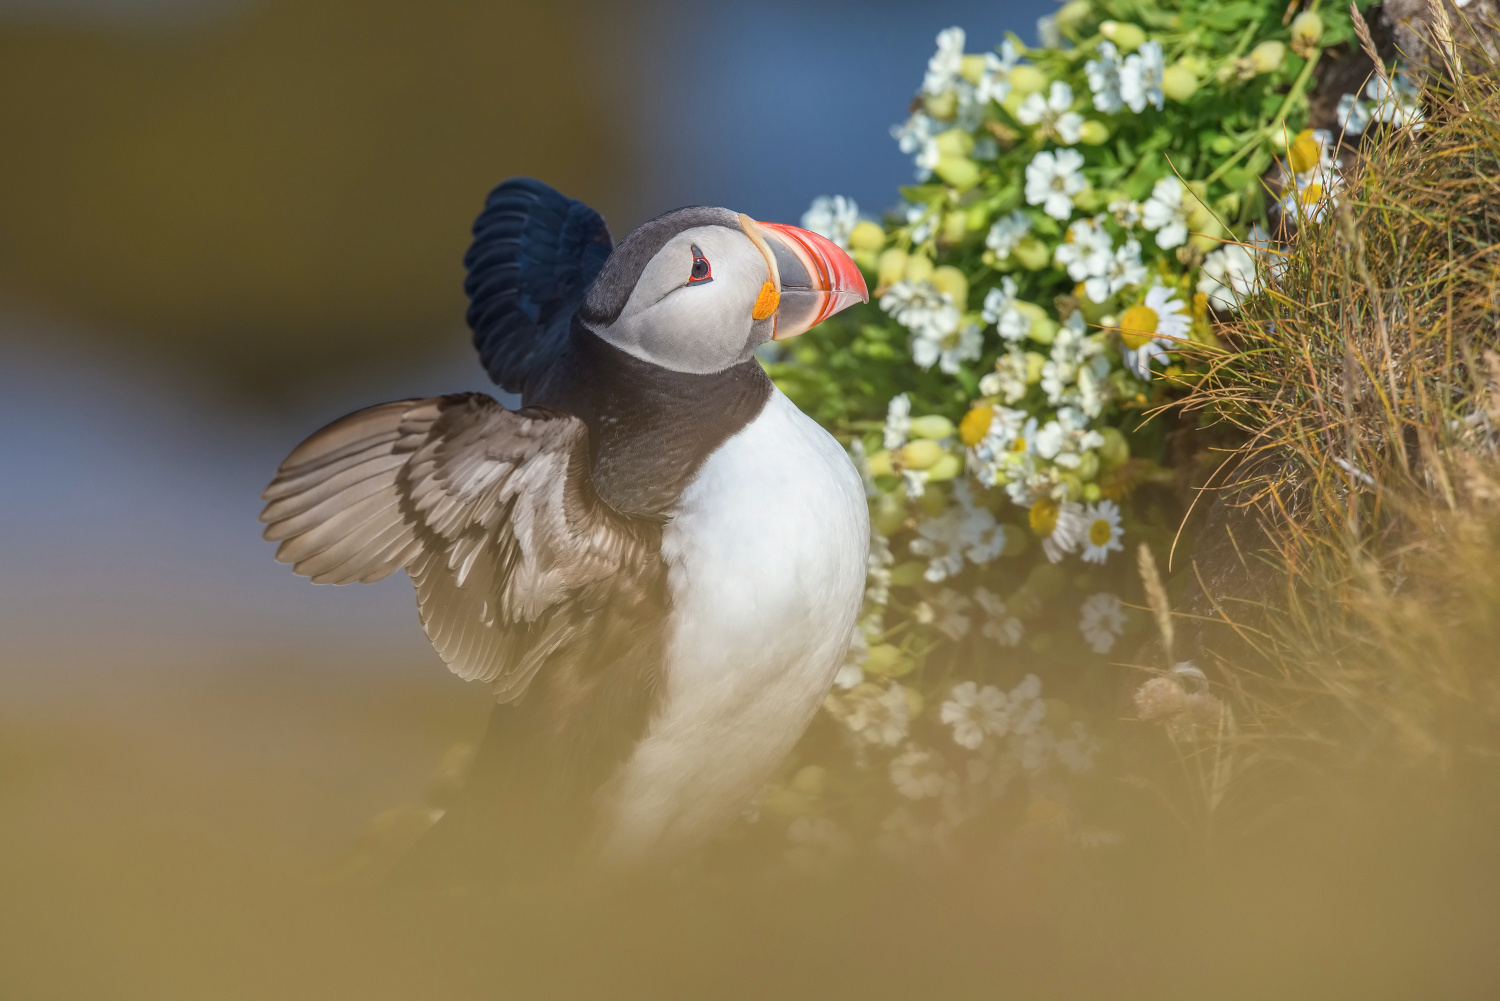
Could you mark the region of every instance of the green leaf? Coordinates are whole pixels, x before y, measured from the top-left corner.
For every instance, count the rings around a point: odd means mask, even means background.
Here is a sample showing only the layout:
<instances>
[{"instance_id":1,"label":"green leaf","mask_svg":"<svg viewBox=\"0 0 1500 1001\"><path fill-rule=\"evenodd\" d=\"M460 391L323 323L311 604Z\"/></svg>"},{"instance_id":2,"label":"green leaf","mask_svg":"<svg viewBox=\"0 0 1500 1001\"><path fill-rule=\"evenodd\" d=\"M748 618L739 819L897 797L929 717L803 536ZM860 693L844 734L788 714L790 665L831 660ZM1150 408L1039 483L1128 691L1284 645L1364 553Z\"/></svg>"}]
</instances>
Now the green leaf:
<instances>
[{"instance_id":1,"label":"green leaf","mask_svg":"<svg viewBox=\"0 0 1500 1001\"><path fill-rule=\"evenodd\" d=\"M1242 0L1239 2L1227 4L1215 9L1206 15L1201 23L1216 31L1231 31L1243 24L1262 15L1262 6Z\"/></svg>"}]
</instances>

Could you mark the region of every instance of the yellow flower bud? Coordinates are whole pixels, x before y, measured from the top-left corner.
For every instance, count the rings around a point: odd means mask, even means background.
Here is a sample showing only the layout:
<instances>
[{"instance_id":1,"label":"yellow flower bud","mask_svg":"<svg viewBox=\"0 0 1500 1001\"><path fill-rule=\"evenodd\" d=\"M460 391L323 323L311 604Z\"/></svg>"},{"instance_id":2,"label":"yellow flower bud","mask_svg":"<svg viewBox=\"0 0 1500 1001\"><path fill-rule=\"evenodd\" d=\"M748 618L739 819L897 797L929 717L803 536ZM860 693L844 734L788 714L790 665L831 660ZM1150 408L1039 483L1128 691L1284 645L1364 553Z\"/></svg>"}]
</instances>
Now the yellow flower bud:
<instances>
[{"instance_id":1,"label":"yellow flower bud","mask_svg":"<svg viewBox=\"0 0 1500 1001\"><path fill-rule=\"evenodd\" d=\"M964 211L954 211L945 215L942 224L942 238L949 243L957 243L963 240L968 231L968 213Z\"/></svg>"},{"instance_id":2,"label":"yellow flower bud","mask_svg":"<svg viewBox=\"0 0 1500 1001\"><path fill-rule=\"evenodd\" d=\"M1317 12L1309 10L1297 15L1292 21L1290 26L1291 44L1294 51L1306 58L1310 56L1313 49L1317 47L1323 36L1325 25Z\"/></svg>"},{"instance_id":3,"label":"yellow flower bud","mask_svg":"<svg viewBox=\"0 0 1500 1001\"><path fill-rule=\"evenodd\" d=\"M907 258L902 275L904 280L916 283L928 280L933 273L934 267L930 259L922 254L913 254Z\"/></svg>"},{"instance_id":4,"label":"yellow flower bud","mask_svg":"<svg viewBox=\"0 0 1500 1001\"><path fill-rule=\"evenodd\" d=\"M1182 57L1177 63L1201 81L1208 73L1211 66L1206 60L1198 56L1189 54Z\"/></svg>"},{"instance_id":5,"label":"yellow flower bud","mask_svg":"<svg viewBox=\"0 0 1500 1001\"><path fill-rule=\"evenodd\" d=\"M945 490L942 485L929 482L927 488L920 498L916 500L917 506L929 517L938 517L942 515L948 506L948 498Z\"/></svg>"},{"instance_id":6,"label":"yellow flower bud","mask_svg":"<svg viewBox=\"0 0 1500 1001\"><path fill-rule=\"evenodd\" d=\"M862 666L866 673L879 676L898 677L908 673L916 664L904 656L898 647L890 644L879 644L870 647L866 661Z\"/></svg>"},{"instance_id":7,"label":"yellow flower bud","mask_svg":"<svg viewBox=\"0 0 1500 1001\"><path fill-rule=\"evenodd\" d=\"M1105 426L1098 429L1104 440L1104 444L1097 450L1104 469L1111 470L1123 465L1130 458L1130 453L1128 441L1122 432L1117 428Z\"/></svg>"},{"instance_id":8,"label":"yellow flower bud","mask_svg":"<svg viewBox=\"0 0 1500 1001\"><path fill-rule=\"evenodd\" d=\"M1145 31L1133 23L1111 21L1104 21L1100 26L1100 32L1115 45L1120 52L1125 53L1133 52L1146 40Z\"/></svg>"},{"instance_id":9,"label":"yellow flower bud","mask_svg":"<svg viewBox=\"0 0 1500 1001\"><path fill-rule=\"evenodd\" d=\"M929 482L939 482L951 480L964 470L963 460L952 454L945 454L927 470Z\"/></svg>"},{"instance_id":10,"label":"yellow flower bud","mask_svg":"<svg viewBox=\"0 0 1500 1001\"><path fill-rule=\"evenodd\" d=\"M1165 69L1161 81L1163 93L1169 99L1180 102L1186 101L1193 96L1198 88L1198 82L1194 74L1179 62Z\"/></svg>"},{"instance_id":11,"label":"yellow flower bud","mask_svg":"<svg viewBox=\"0 0 1500 1001\"><path fill-rule=\"evenodd\" d=\"M1025 354L1027 369L1026 380L1028 385L1035 385L1039 383L1048 358L1040 353L1032 351Z\"/></svg>"},{"instance_id":12,"label":"yellow flower bud","mask_svg":"<svg viewBox=\"0 0 1500 1001\"><path fill-rule=\"evenodd\" d=\"M922 470L929 468L944 454L944 450L938 442L928 439L919 439L910 442L900 450L900 457L903 465L911 469Z\"/></svg>"},{"instance_id":13,"label":"yellow flower bud","mask_svg":"<svg viewBox=\"0 0 1500 1001\"><path fill-rule=\"evenodd\" d=\"M1096 146L1102 144L1110 138L1110 131L1107 125L1101 121L1089 119L1081 126L1079 136L1082 143L1086 145Z\"/></svg>"},{"instance_id":14,"label":"yellow flower bud","mask_svg":"<svg viewBox=\"0 0 1500 1001\"><path fill-rule=\"evenodd\" d=\"M955 188L961 191L969 189L978 181L980 173L978 165L973 160L960 156L941 156L935 169L937 175Z\"/></svg>"},{"instance_id":15,"label":"yellow flower bud","mask_svg":"<svg viewBox=\"0 0 1500 1001\"><path fill-rule=\"evenodd\" d=\"M855 250L878 251L883 247L885 239L884 229L878 224L869 220L862 220L854 227L849 236L850 247Z\"/></svg>"},{"instance_id":16,"label":"yellow flower bud","mask_svg":"<svg viewBox=\"0 0 1500 1001\"><path fill-rule=\"evenodd\" d=\"M984 75L985 60L982 54L969 54L962 57L960 68L960 75L971 84L978 84Z\"/></svg>"},{"instance_id":17,"label":"yellow flower bud","mask_svg":"<svg viewBox=\"0 0 1500 1001\"><path fill-rule=\"evenodd\" d=\"M967 277L958 268L948 265L944 265L933 270L929 279L939 290L949 295L961 311L967 307L969 289Z\"/></svg>"},{"instance_id":18,"label":"yellow flower bud","mask_svg":"<svg viewBox=\"0 0 1500 1001\"><path fill-rule=\"evenodd\" d=\"M912 418L910 422L910 436L916 438L939 440L949 438L954 434L955 429L953 423L947 418L940 415L929 415Z\"/></svg>"},{"instance_id":19,"label":"yellow flower bud","mask_svg":"<svg viewBox=\"0 0 1500 1001\"><path fill-rule=\"evenodd\" d=\"M1294 173L1303 173L1317 166L1321 159L1322 149L1312 130L1304 130L1298 133L1287 149L1287 164Z\"/></svg>"},{"instance_id":20,"label":"yellow flower bud","mask_svg":"<svg viewBox=\"0 0 1500 1001\"><path fill-rule=\"evenodd\" d=\"M1083 494L1083 500L1090 503L1094 503L1100 500L1102 496L1102 491L1098 484L1094 482L1089 482L1084 485Z\"/></svg>"},{"instance_id":21,"label":"yellow flower bud","mask_svg":"<svg viewBox=\"0 0 1500 1001\"><path fill-rule=\"evenodd\" d=\"M1095 452L1089 451L1082 454L1080 458L1080 464L1077 469L1078 476L1084 481L1091 481L1098 475L1100 460Z\"/></svg>"},{"instance_id":22,"label":"yellow flower bud","mask_svg":"<svg viewBox=\"0 0 1500 1001\"><path fill-rule=\"evenodd\" d=\"M945 131L936 136L935 140L940 154L947 156L966 156L973 150L975 142L971 134L962 129L954 128Z\"/></svg>"},{"instance_id":23,"label":"yellow flower bud","mask_svg":"<svg viewBox=\"0 0 1500 1001\"><path fill-rule=\"evenodd\" d=\"M944 121L954 119L958 109L958 96L955 90L949 90L940 94L927 96L924 100L924 108L933 118Z\"/></svg>"},{"instance_id":24,"label":"yellow flower bud","mask_svg":"<svg viewBox=\"0 0 1500 1001\"><path fill-rule=\"evenodd\" d=\"M1065 33L1079 31L1087 21L1092 13L1092 5L1091 0L1071 0L1059 9L1055 15L1057 27Z\"/></svg>"},{"instance_id":25,"label":"yellow flower bud","mask_svg":"<svg viewBox=\"0 0 1500 1001\"><path fill-rule=\"evenodd\" d=\"M902 279L908 260L907 252L898 247L892 247L882 252L879 257L877 270L878 280L878 286L888 286Z\"/></svg>"},{"instance_id":26,"label":"yellow flower bud","mask_svg":"<svg viewBox=\"0 0 1500 1001\"><path fill-rule=\"evenodd\" d=\"M1027 316L1030 321L1028 335L1032 340L1045 344L1049 344L1056 338L1057 324L1041 306L1029 302L1017 301L1014 306L1018 311Z\"/></svg>"},{"instance_id":27,"label":"yellow flower bud","mask_svg":"<svg viewBox=\"0 0 1500 1001\"><path fill-rule=\"evenodd\" d=\"M883 536L888 536L900 530L905 523L906 515L903 505L897 498L889 494L880 494L872 504L870 514L872 527Z\"/></svg>"},{"instance_id":28,"label":"yellow flower bud","mask_svg":"<svg viewBox=\"0 0 1500 1001\"><path fill-rule=\"evenodd\" d=\"M1041 91L1047 86L1048 82L1046 75L1036 66L1029 64L1023 64L1015 67L1009 72L1008 79L1012 88L1012 94L1024 96L1028 94Z\"/></svg>"},{"instance_id":29,"label":"yellow flower bud","mask_svg":"<svg viewBox=\"0 0 1500 1001\"><path fill-rule=\"evenodd\" d=\"M1269 40L1261 43L1254 47L1248 56L1258 73L1264 74L1273 72L1281 67L1284 61L1286 46L1281 41Z\"/></svg>"},{"instance_id":30,"label":"yellow flower bud","mask_svg":"<svg viewBox=\"0 0 1500 1001\"><path fill-rule=\"evenodd\" d=\"M909 561L895 566L891 569L891 585L902 587L914 587L924 580L926 565L925 561Z\"/></svg>"},{"instance_id":31,"label":"yellow flower bud","mask_svg":"<svg viewBox=\"0 0 1500 1001\"><path fill-rule=\"evenodd\" d=\"M1029 234L1016 243L1011 255L1029 271L1039 271L1049 266L1052 255L1050 248L1038 237Z\"/></svg>"},{"instance_id":32,"label":"yellow flower bud","mask_svg":"<svg viewBox=\"0 0 1500 1001\"><path fill-rule=\"evenodd\" d=\"M894 475L895 471L892 462L892 456L890 450L880 450L868 456L867 463L872 476L885 476Z\"/></svg>"}]
</instances>

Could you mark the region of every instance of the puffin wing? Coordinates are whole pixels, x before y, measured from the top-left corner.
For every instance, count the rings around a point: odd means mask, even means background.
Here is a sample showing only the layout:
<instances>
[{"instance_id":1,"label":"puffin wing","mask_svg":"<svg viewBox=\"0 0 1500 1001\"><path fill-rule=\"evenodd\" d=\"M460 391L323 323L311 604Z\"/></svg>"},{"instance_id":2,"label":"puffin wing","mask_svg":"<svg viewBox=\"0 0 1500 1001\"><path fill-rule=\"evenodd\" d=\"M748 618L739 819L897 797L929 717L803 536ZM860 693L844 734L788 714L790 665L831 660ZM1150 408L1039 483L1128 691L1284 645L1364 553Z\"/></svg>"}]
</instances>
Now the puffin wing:
<instances>
[{"instance_id":1,"label":"puffin wing","mask_svg":"<svg viewBox=\"0 0 1500 1001\"><path fill-rule=\"evenodd\" d=\"M525 395L529 383L548 368L563 339L572 316L614 247L605 221L596 211L536 180L518 177L499 184L490 194L473 228L473 242L464 259L467 275L464 289L470 301L467 318L479 356L491 378L505 390Z\"/></svg>"},{"instance_id":2,"label":"puffin wing","mask_svg":"<svg viewBox=\"0 0 1500 1001\"><path fill-rule=\"evenodd\" d=\"M661 585L659 527L618 514L597 497L590 478L586 425L571 415L543 406L509 412L483 393L386 403L349 415L316 432L289 455L264 493L265 538L280 542L276 557L319 584L375 581L404 566L415 584L422 624L434 647L459 677L493 684L498 702L517 700L547 658L568 647L603 642L594 623L611 621L623 607L655 608Z\"/></svg>"}]
</instances>

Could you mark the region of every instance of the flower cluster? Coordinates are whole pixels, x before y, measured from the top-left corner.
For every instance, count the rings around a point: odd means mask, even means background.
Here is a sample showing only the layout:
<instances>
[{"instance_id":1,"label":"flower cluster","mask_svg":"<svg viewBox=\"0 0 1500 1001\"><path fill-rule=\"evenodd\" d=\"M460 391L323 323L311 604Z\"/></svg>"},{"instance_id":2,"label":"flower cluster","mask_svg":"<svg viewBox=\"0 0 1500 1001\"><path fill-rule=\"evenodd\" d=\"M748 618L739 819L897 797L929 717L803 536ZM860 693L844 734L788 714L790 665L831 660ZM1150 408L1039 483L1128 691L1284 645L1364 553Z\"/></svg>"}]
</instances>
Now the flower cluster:
<instances>
[{"instance_id":1,"label":"flower cluster","mask_svg":"<svg viewBox=\"0 0 1500 1001\"><path fill-rule=\"evenodd\" d=\"M1136 585L1125 547L1170 540L1175 515L1138 502L1142 489L1168 483L1161 409L1192 383L1199 356L1216 345L1214 327L1275 276L1268 226L1278 218L1313 224L1326 216L1342 182L1334 137L1306 128L1307 90L1323 48L1353 38L1348 19L1304 11L1284 25L1284 5L1258 0L1226 5L1207 0L1070 0L1039 27L1040 47L1010 36L991 51L971 52L961 27L941 31L907 119L890 130L918 181L881 223L864 217L846 197L819 198L802 223L845 247L872 280L873 308L851 311L765 360L783 390L850 443L869 495L873 536L869 586L851 654L824 709L851 760L882 780L892 802L877 835L883 847L940 846L957 826L977 821L1023 776L1053 805L1063 797L1057 779L1089 769L1099 743L1081 719L1041 689L1109 656L1138 623L1121 596ZM1351 134L1372 121L1408 122L1414 114L1409 93L1372 86L1369 103L1351 98L1339 107Z\"/></svg>"}]
</instances>

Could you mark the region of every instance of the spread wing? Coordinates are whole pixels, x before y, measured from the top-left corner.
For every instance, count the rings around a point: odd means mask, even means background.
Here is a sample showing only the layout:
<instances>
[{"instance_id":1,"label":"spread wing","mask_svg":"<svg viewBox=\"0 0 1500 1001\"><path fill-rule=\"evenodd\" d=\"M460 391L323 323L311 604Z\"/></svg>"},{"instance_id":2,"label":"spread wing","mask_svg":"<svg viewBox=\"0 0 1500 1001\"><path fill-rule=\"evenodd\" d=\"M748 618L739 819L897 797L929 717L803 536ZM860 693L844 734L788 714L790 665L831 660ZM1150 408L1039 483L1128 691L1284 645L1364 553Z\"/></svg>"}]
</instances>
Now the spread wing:
<instances>
[{"instance_id":1,"label":"spread wing","mask_svg":"<svg viewBox=\"0 0 1500 1001\"><path fill-rule=\"evenodd\" d=\"M582 299L614 247L604 219L590 207L530 178L515 178L494 188L473 227L473 242L464 259L467 272L465 291L470 301L467 317L479 356L491 378L508 392L527 394L530 381L547 370Z\"/></svg>"},{"instance_id":2,"label":"spread wing","mask_svg":"<svg viewBox=\"0 0 1500 1001\"><path fill-rule=\"evenodd\" d=\"M416 587L422 624L435 648L459 677L493 683L499 702L518 699L543 662L568 646L589 646L594 622L617 619L622 606L654 607L660 593L659 528L616 513L598 498L590 480L586 425L566 413L538 406L510 412L482 393L387 403L349 415L314 434L291 453L264 494L265 538L281 542L276 558L319 583L375 581L406 567Z\"/></svg>"}]
</instances>

